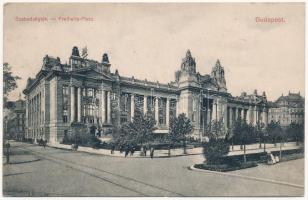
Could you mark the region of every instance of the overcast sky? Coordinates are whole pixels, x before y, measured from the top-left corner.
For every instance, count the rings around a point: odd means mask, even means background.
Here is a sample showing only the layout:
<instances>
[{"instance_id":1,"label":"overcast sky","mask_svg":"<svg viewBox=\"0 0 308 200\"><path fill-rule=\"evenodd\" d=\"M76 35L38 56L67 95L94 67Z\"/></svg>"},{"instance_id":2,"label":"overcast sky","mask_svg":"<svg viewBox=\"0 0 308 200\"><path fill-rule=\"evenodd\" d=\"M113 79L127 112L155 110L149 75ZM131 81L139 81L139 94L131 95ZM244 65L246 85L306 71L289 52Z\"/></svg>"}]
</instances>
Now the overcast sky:
<instances>
[{"instance_id":1,"label":"overcast sky","mask_svg":"<svg viewBox=\"0 0 308 200\"><path fill-rule=\"evenodd\" d=\"M243 90L251 94L255 88L260 93L265 90L269 100L274 100L284 93L300 91L304 95L304 3L232 4L208 4L201 4L6 4L4 9L4 62L8 62L13 68L13 73L23 78L18 83L18 89L10 94L11 100L18 99L18 94L25 88L27 77L34 77L41 67L43 58L46 54L56 57L60 57L63 63L67 62L73 46L78 46L81 52L81 47L88 46L88 58L101 61L102 53L108 53L112 71L119 70L120 75L167 83L174 79L174 72L180 68L181 61L188 48L196 59L197 69L201 74L209 74L218 57L225 70L228 92L235 96L239 95ZM255 17L283 17L286 23L259 23L255 22ZM46 17L50 19L46 22L25 22L17 21L15 17ZM94 21L64 22L57 19L61 17L91 17ZM52 16L58 20L52 21Z\"/></svg>"}]
</instances>

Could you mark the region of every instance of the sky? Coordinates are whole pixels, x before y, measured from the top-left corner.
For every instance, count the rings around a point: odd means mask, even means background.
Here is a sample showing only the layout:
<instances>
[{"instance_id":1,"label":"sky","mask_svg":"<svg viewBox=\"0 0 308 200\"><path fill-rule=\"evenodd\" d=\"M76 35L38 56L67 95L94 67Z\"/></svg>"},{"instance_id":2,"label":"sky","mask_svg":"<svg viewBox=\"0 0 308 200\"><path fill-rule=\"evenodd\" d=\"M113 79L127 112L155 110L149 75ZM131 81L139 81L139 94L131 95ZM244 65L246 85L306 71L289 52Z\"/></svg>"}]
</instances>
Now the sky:
<instances>
[{"instance_id":1,"label":"sky","mask_svg":"<svg viewBox=\"0 0 308 200\"><path fill-rule=\"evenodd\" d=\"M305 23L304 3L172 3L137 3L123 4L119 3L83 4L76 3L72 4L48 3L50 4L10 3L4 6L4 61L9 63L14 74L22 78L18 83L18 88L10 94L9 98L13 101L17 99L24 88L28 77L34 77L40 70L44 56L48 55L60 58L62 63L68 62L73 46L78 46L80 50L87 45L88 53L88 58L101 61L103 53L108 53L112 72L118 69L119 75L167 83L174 80L175 71L180 69L181 61L189 48L197 64L196 70L202 74L209 74L218 58L224 68L228 91L234 96L239 96L244 90L250 95L256 88L259 94L265 91L269 100L273 101L283 94L287 95L289 91L304 94L305 79L304 38ZM283 18L283 23L256 22L257 17L262 18ZM49 21L18 21L23 17L45 17ZM60 20L61 17L85 17L93 20L69 21Z\"/></svg>"}]
</instances>

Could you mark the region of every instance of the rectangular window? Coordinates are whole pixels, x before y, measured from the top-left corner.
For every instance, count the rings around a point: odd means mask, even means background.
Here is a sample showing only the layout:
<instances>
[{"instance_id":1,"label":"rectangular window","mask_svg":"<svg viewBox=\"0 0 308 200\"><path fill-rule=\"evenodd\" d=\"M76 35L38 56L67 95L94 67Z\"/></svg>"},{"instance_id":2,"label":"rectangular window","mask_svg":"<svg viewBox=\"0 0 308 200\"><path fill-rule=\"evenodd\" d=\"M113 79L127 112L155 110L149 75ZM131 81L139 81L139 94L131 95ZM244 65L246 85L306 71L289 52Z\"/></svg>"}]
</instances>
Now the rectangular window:
<instances>
[{"instance_id":1,"label":"rectangular window","mask_svg":"<svg viewBox=\"0 0 308 200\"><path fill-rule=\"evenodd\" d=\"M123 123L127 122L127 117L125 116L123 117L121 117L121 123Z\"/></svg>"},{"instance_id":2,"label":"rectangular window","mask_svg":"<svg viewBox=\"0 0 308 200\"><path fill-rule=\"evenodd\" d=\"M93 89L89 88L87 90L87 96L89 97L93 97Z\"/></svg>"},{"instance_id":3,"label":"rectangular window","mask_svg":"<svg viewBox=\"0 0 308 200\"><path fill-rule=\"evenodd\" d=\"M160 98L159 100L158 98L159 112L159 124L164 125L166 124L166 99L162 98Z\"/></svg>"},{"instance_id":4,"label":"rectangular window","mask_svg":"<svg viewBox=\"0 0 308 200\"><path fill-rule=\"evenodd\" d=\"M67 111L68 109L68 99L69 91L68 86L63 85L62 91L63 99L63 111Z\"/></svg>"},{"instance_id":5,"label":"rectangular window","mask_svg":"<svg viewBox=\"0 0 308 200\"><path fill-rule=\"evenodd\" d=\"M62 89L63 95L68 95L69 94L68 87L68 86L63 85L63 91Z\"/></svg>"},{"instance_id":6,"label":"rectangular window","mask_svg":"<svg viewBox=\"0 0 308 200\"><path fill-rule=\"evenodd\" d=\"M63 115L63 123L67 123L68 122L68 118L67 115Z\"/></svg>"}]
</instances>

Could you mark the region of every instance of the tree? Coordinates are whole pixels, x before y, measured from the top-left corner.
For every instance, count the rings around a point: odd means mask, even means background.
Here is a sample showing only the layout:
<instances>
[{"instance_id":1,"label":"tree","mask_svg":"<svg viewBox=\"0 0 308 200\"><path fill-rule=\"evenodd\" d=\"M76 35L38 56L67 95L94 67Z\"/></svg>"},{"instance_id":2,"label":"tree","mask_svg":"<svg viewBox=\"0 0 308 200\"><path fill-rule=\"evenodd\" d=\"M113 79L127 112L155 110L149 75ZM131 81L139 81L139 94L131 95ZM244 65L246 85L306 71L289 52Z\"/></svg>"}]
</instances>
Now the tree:
<instances>
[{"instance_id":1,"label":"tree","mask_svg":"<svg viewBox=\"0 0 308 200\"><path fill-rule=\"evenodd\" d=\"M247 124L247 122L245 120L239 119L238 120L237 119L233 125L233 134L234 140L239 141L242 149L243 145L244 147L244 161L246 164L246 145L249 138L253 137L254 131L254 126L253 128L252 124Z\"/></svg>"},{"instance_id":2,"label":"tree","mask_svg":"<svg viewBox=\"0 0 308 200\"><path fill-rule=\"evenodd\" d=\"M204 143L203 148L203 154L206 159L207 164L221 164L223 160L223 157L229 153L229 146L230 146L227 140L230 135L225 128L225 127L222 121L213 120L207 128L207 135L209 139L209 141Z\"/></svg>"},{"instance_id":3,"label":"tree","mask_svg":"<svg viewBox=\"0 0 308 200\"><path fill-rule=\"evenodd\" d=\"M282 137L283 132L279 122L276 122L272 121L268 124L267 128L267 132L269 136L270 140L271 139L275 146L277 146L277 140L281 139Z\"/></svg>"},{"instance_id":4,"label":"tree","mask_svg":"<svg viewBox=\"0 0 308 200\"><path fill-rule=\"evenodd\" d=\"M8 63L4 63L3 66L3 105L5 105L8 96L10 92L17 88L17 80L22 79L18 76L14 76L12 72L11 71L11 67Z\"/></svg>"},{"instance_id":5,"label":"tree","mask_svg":"<svg viewBox=\"0 0 308 200\"><path fill-rule=\"evenodd\" d=\"M133 120L130 122L124 123L121 128L119 132L114 135L115 142L121 145L124 144L140 144L142 145L147 143L153 140L153 132L156 128L155 127L156 122L154 118L151 115L147 114L143 115L140 111L136 111Z\"/></svg>"},{"instance_id":6,"label":"tree","mask_svg":"<svg viewBox=\"0 0 308 200\"><path fill-rule=\"evenodd\" d=\"M179 116L172 119L170 124L169 131L170 137L172 141L182 141L183 143L183 148L184 154L187 154L186 149L186 136L192 132L193 128L193 127L189 118L188 119L184 113L183 113L179 115Z\"/></svg>"},{"instance_id":7,"label":"tree","mask_svg":"<svg viewBox=\"0 0 308 200\"><path fill-rule=\"evenodd\" d=\"M203 154L206 159L207 164L212 164L216 165L217 164L221 164L223 161L223 157L226 156L229 152L229 145L227 141L223 138L219 138L215 139L214 138L210 138L208 142L204 143L203 148Z\"/></svg>"},{"instance_id":8,"label":"tree","mask_svg":"<svg viewBox=\"0 0 308 200\"><path fill-rule=\"evenodd\" d=\"M209 138L218 140L216 139L220 138L225 138L225 137L227 134L228 136L227 131L222 120L212 120L208 126L206 127L208 139Z\"/></svg>"},{"instance_id":9,"label":"tree","mask_svg":"<svg viewBox=\"0 0 308 200\"><path fill-rule=\"evenodd\" d=\"M286 131L288 136L289 137L294 140L296 141L296 145L299 145L299 142L302 141L303 141L304 137L304 125L302 124L298 124L294 122L293 122L287 127Z\"/></svg>"},{"instance_id":10,"label":"tree","mask_svg":"<svg viewBox=\"0 0 308 200\"><path fill-rule=\"evenodd\" d=\"M263 147L261 146L262 140L263 142L265 147L265 131L264 133L265 124L263 123L258 122L255 127L255 133L256 135L259 139L259 148Z\"/></svg>"},{"instance_id":11,"label":"tree","mask_svg":"<svg viewBox=\"0 0 308 200\"><path fill-rule=\"evenodd\" d=\"M164 139L169 143L168 151L168 155L170 158L171 154L171 150L174 146L175 143L181 140L179 138L178 136L179 135L171 131L172 124L174 123L175 119L176 118L172 118L170 121L169 132L169 134L165 135Z\"/></svg>"}]
</instances>

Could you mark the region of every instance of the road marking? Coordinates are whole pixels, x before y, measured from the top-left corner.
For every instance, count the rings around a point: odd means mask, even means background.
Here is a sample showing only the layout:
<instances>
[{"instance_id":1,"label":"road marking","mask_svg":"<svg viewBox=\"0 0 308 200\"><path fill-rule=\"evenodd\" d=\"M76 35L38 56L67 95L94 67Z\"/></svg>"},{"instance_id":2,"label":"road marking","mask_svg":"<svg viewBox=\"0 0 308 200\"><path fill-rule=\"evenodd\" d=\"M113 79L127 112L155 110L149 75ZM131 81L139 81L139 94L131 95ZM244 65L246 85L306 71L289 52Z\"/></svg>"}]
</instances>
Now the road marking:
<instances>
[{"instance_id":1,"label":"road marking","mask_svg":"<svg viewBox=\"0 0 308 200\"><path fill-rule=\"evenodd\" d=\"M202 172L211 173L216 174L229 176L241 178L246 179L254 180L258 181L271 183L274 184L284 185L293 187L297 188L304 189L304 186L296 184L280 181L276 181L271 179L267 179L255 177L248 176L236 174L233 174L225 172L221 172L206 170L195 168L193 164L192 166L188 167L192 170Z\"/></svg>"}]
</instances>

